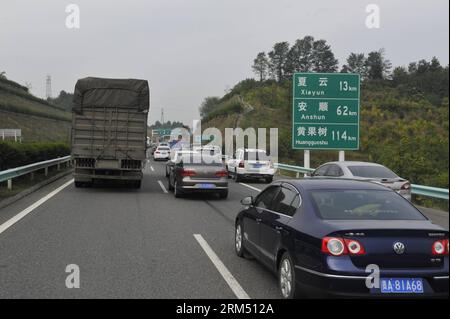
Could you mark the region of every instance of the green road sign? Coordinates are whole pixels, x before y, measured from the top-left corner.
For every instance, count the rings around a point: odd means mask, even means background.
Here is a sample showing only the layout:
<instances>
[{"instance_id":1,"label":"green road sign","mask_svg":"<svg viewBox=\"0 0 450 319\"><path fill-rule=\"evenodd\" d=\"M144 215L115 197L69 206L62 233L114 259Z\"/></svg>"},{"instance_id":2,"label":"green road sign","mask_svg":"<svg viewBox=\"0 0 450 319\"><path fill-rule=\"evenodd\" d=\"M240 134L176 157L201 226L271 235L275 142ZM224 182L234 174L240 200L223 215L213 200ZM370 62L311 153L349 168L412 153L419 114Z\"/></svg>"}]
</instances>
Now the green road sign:
<instances>
[{"instance_id":1,"label":"green road sign","mask_svg":"<svg viewBox=\"0 0 450 319\"><path fill-rule=\"evenodd\" d=\"M356 74L334 73L295 73L293 79L293 108L292 143L293 149L299 149L346 150L355 150L359 149L360 91L360 77Z\"/></svg>"},{"instance_id":2,"label":"green road sign","mask_svg":"<svg viewBox=\"0 0 450 319\"><path fill-rule=\"evenodd\" d=\"M157 135L160 136L166 136L171 135L172 129L165 129L159 128L161 129L153 129L152 133Z\"/></svg>"}]
</instances>

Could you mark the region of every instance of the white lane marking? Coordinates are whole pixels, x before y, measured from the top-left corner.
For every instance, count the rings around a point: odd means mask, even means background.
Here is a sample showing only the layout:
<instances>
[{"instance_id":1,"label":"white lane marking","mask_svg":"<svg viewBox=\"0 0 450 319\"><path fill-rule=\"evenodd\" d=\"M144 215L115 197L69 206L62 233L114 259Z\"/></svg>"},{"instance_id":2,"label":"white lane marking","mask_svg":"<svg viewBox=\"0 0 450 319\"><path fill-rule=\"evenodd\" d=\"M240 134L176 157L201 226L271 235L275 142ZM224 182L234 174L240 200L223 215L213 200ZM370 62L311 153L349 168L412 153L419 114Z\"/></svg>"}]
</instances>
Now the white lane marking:
<instances>
[{"instance_id":1,"label":"white lane marking","mask_svg":"<svg viewBox=\"0 0 450 319\"><path fill-rule=\"evenodd\" d=\"M154 172L155 170L153 166L150 166L151 171Z\"/></svg>"},{"instance_id":2,"label":"white lane marking","mask_svg":"<svg viewBox=\"0 0 450 319\"><path fill-rule=\"evenodd\" d=\"M72 178L71 180L67 182L44 197L25 209L21 212L10 219L1 225L0 226L0 234L1 234L16 223L29 214L34 210L47 201L53 197L65 188L70 185L73 184L74 180Z\"/></svg>"},{"instance_id":3,"label":"white lane marking","mask_svg":"<svg viewBox=\"0 0 450 319\"><path fill-rule=\"evenodd\" d=\"M223 263L215 253L203 237L199 234L194 234L195 238L209 258L229 286L238 299L251 299L238 282Z\"/></svg>"},{"instance_id":4,"label":"white lane marking","mask_svg":"<svg viewBox=\"0 0 450 319\"><path fill-rule=\"evenodd\" d=\"M243 183L238 183L241 185L256 191L259 192L263 191L262 190L247 184Z\"/></svg>"},{"instance_id":5,"label":"white lane marking","mask_svg":"<svg viewBox=\"0 0 450 319\"><path fill-rule=\"evenodd\" d=\"M163 192L167 194L168 192L163 183L161 182L163 181L158 180L158 183L163 191Z\"/></svg>"}]
</instances>

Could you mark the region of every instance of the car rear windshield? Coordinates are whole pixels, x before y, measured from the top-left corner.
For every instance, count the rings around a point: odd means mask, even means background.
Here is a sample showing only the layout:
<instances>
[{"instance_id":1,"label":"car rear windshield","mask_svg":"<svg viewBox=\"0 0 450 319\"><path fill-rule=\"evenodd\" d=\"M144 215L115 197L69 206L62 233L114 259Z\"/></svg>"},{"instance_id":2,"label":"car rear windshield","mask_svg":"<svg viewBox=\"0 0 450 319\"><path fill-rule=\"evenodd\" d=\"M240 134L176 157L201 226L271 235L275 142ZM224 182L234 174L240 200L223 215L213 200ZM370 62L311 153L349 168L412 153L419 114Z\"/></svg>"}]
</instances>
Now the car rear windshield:
<instances>
[{"instance_id":1,"label":"car rear windshield","mask_svg":"<svg viewBox=\"0 0 450 319\"><path fill-rule=\"evenodd\" d=\"M427 220L412 204L393 191L366 190L314 190L310 192L319 214L323 219L332 220Z\"/></svg>"},{"instance_id":2,"label":"car rear windshield","mask_svg":"<svg viewBox=\"0 0 450 319\"><path fill-rule=\"evenodd\" d=\"M198 165L206 166L210 166L223 167L223 163L221 157L219 156L210 156L203 154L194 154L196 155L190 154L192 155L183 155L182 158L183 166L200 166Z\"/></svg>"},{"instance_id":3,"label":"car rear windshield","mask_svg":"<svg viewBox=\"0 0 450 319\"><path fill-rule=\"evenodd\" d=\"M391 179L399 178L398 177L395 173L383 166L348 166L348 168L354 176L358 177L369 178Z\"/></svg>"},{"instance_id":4,"label":"car rear windshield","mask_svg":"<svg viewBox=\"0 0 450 319\"><path fill-rule=\"evenodd\" d=\"M270 157L264 152L245 152L244 156L244 160L248 160L265 161L270 161Z\"/></svg>"}]
</instances>

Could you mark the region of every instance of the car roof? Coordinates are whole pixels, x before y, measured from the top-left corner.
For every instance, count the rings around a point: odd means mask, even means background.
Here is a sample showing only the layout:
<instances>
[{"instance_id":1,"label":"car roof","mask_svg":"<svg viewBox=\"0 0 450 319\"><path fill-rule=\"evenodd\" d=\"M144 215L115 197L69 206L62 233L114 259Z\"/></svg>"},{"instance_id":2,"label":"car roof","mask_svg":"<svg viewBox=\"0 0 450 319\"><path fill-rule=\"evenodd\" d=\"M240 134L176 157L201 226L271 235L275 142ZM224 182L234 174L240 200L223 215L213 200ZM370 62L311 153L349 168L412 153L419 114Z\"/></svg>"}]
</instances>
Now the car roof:
<instances>
[{"instance_id":1,"label":"car roof","mask_svg":"<svg viewBox=\"0 0 450 319\"><path fill-rule=\"evenodd\" d=\"M285 180L281 180L277 182L283 182L291 184L299 189L308 190L323 190L327 189L340 190L375 190L390 191L387 187L379 184L365 181L355 180L331 179L322 178L320 179L305 179Z\"/></svg>"},{"instance_id":2,"label":"car roof","mask_svg":"<svg viewBox=\"0 0 450 319\"><path fill-rule=\"evenodd\" d=\"M358 161L335 161L333 162L328 162L322 165L321 166L333 164L337 164L343 166L383 166L383 165L377 163Z\"/></svg>"}]
</instances>

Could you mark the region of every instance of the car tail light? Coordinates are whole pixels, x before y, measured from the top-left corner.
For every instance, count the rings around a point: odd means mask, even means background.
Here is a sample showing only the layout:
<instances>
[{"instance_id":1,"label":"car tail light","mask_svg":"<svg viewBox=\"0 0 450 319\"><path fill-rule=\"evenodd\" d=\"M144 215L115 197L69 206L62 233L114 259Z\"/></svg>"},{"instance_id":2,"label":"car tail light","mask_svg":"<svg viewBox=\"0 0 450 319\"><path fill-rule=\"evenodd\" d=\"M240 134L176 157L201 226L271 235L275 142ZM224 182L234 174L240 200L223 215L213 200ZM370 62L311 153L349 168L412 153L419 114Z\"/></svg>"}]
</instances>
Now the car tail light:
<instances>
[{"instance_id":1,"label":"car tail light","mask_svg":"<svg viewBox=\"0 0 450 319\"><path fill-rule=\"evenodd\" d=\"M193 170L191 170L183 169L181 172L182 177L191 177L196 175L196 172Z\"/></svg>"},{"instance_id":2,"label":"car tail light","mask_svg":"<svg viewBox=\"0 0 450 319\"><path fill-rule=\"evenodd\" d=\"M351 239L347 239L331 237L325 237L322 242L322 251L323 253L335 256L350 255L363 255L366 253L364 247L359 241Z\"/></svg>"},{"instance_id":3,"label":"car tail light","mask_svg":"<svg viewBox=\"0 0 450 319\"><path fill-rule=\"evenodd\" d=\"M244 161L241 161L239 164L239 168L245 168L245 164Z\"/></svg>"},{"instance_id":4,"label":"car tail light","mask_svg":"<svg viewBox=\"0 0 450 319\"><path fill-rule=\"evenodd\" d=\"M411 184L408 182L404 183L401 187L401 190L410 190L411 188Z\"/></svg>"},{"instance_id":5,"label":"car tail light","mask_svg":"<svg viewBox=\"0 0 450 319\"><path fill-rule=\"evenodd\" d=\"M226 170L222 170L217 172L216 172L215 176L218 177L228 177L228 172Z\"/></svg>"},{"instance_id":6,"label":"car tail light","mask_svg":"<svg viewBox=\"0 0 450 319\"><path fill-rule=\"evenodd\" d=\"M322 252L333 255L334 256L339 256L347 254L347 249L345 243L343 239L339 238L337 238L327 237L323 239L322 244Z\"/></svg>"},{"instance_id":7,"label":"car tail light","mask_svg":"<svg viewBox=\"0 0 450 319\"><path fill-rule=\"evenodd\" d=\"M361 243L355 240L346 239L344 240L347 247L348 251L351 255L363 255L365 254L365 250Z\"/></svg>"},{"instance_id":8,"label":"car tail light","mask_svg":"<svg viewBox=\"0 0 450 319\"><path fill-rule=\"evenodd\" d=\"M442 256L447 255L448 257L449 251L449 240L439 240L434 243L432 247L432 254L435 255Z\"/></svg>"},{"instance_id":9,"label":"car tail light","mask_svg":"<svg viewBox=\"0 0 450 319\"><path fill-rule=\"evenodd\" d=\"M160 154L160 152L158 151L156 151L155 154Z\"/></svg>"}]
</instances>

